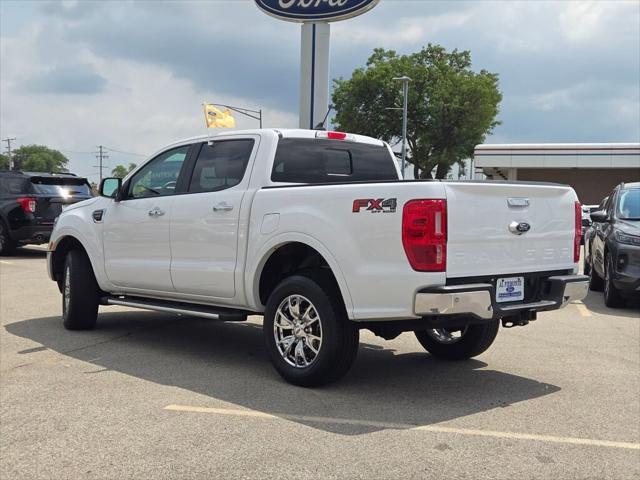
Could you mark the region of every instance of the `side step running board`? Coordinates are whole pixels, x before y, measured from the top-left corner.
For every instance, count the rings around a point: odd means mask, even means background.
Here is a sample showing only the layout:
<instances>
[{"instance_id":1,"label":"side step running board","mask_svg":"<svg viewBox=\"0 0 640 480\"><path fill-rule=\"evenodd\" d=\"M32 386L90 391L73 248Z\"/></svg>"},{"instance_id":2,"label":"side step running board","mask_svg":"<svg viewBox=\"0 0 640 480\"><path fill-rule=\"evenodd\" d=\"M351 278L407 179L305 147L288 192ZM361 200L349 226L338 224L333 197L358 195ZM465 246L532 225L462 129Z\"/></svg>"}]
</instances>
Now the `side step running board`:
<instances>
[{"instance_id":1,"label":"side step running board","mask_svg":"<svg viewBox=\"0 0 640 480\"><path fill-rule=\"evenodd\" d=\"M219 307L171 302L159 300L125 297L104 297L103 304L124 306L162 312L220 320L225 321L243 321L247 319L247 312Z\"/></svg>"}]
</instances>

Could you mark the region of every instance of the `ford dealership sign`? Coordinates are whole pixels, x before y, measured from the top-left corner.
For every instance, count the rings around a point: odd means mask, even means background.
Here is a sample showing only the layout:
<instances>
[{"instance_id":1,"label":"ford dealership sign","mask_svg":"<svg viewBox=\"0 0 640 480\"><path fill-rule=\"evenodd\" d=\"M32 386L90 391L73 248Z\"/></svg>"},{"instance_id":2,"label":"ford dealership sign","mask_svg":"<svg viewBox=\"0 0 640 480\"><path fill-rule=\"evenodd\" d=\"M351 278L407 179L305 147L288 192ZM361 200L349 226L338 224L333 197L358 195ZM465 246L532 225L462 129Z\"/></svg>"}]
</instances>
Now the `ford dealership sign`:
<instances>
[{"instance_id":1,"label":"ford dealership sign","mask_svg":"<svg viewBox=\"0 0 640 480\"><path fill-rule=\"evenodd\" d=\"M295 22L326 22L342 20L359 15L371 9L377 4L379 0L255 0L258 7L268 14L283 20Z\"/></svg>"}]
</instances>

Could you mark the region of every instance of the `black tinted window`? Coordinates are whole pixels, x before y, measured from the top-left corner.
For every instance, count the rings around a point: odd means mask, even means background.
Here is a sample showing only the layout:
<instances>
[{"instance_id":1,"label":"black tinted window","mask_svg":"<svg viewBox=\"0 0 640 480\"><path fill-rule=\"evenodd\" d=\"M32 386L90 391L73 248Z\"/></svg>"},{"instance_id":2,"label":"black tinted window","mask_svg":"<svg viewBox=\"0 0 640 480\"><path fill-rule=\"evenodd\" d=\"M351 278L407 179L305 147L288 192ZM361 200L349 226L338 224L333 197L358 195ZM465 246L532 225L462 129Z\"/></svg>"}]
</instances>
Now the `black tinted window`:
<instances>
[{"instance_id":1,"label":"black tinted window","mask_svg":"<svg viewBox=\"0 0 640 480\"><path fill-rule=\"evenodd\" d=\"M29 192L28 184L28 180L23 177L5 177L0 179L0 194L24 194Z\"/></svg>"},{"instance_id":2,"label":"black tinted window","mask_svg":"<svg viewBox=\"0 0 640 480\"><path fill-rule=\"evenodd\" d=\"M91 190L85 179L81 178L73 179L75 178L46 177L35 177L31 179L33 189L36 193L59 196L72 196L76 195L87 196L91 196Z\"/></svg>"},{"instance_id":3,"label":"black tinted window","mask_svg":"<svg viewBox=\"0 0 640 480\"><path fill-rule=\"evenodd\" d=\"M212 145L204 144L199 153L189 187L189 192L194 193L223 190L234 186L240 183L244 175L254 144L254 139L241 139L239 140L231 140L215 141Z\"/></svg>"},{"instance_id":4,"label":"black tinted window","mask_svg":"<svg viewBox=\"0 0 640 480\"><path fill-rule=\"evenodd\" d=\"M398 180L398 175L394 165L394 160L385 146L380 146L336 140L284 138L280 140L275 157L271 180L277 182L306 183L328 183L332 182Z\"/></svg>"}]
</instances>

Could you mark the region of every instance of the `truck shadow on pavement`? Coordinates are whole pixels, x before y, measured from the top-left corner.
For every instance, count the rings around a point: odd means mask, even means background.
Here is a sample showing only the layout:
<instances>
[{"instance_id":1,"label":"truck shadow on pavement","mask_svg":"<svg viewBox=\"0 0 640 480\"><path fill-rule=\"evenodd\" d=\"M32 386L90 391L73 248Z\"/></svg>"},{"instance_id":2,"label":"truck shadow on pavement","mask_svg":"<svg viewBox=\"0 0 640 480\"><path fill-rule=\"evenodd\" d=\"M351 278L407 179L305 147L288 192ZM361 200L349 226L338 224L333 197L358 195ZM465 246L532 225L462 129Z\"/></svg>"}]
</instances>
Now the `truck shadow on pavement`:
<instances>
[{"instance_id":1,"label":"truck shadow on pavement","mask_svg":"<svg viewBox=\"0 0 640 480\"><path fill-rule=\"evenodd\" d=\"M348 435L356 435L388 428L382 425L360 425L357 421L417 425L434 424L548 395L561 390L556 386L486 368L487 364L478 360L451 363L436 360L423 351L399 354L393 349L361 342L357 360L350 372L341 382L318 389L306 389L286 384L270 365L263 344L261 326L253 323L224 323L150 312L117 312L99 314L97 330L87 332L64 331L59 317L36 318L6 325L8 333L32 340L49 349L99 367L99 371L111 370L159 384L173 386L246 408L275 415L321 430ZM354 423L326 423L303 419L291 419L288 415L356 419ZM180 402L168 395L164 406ZM18 352L25 355L43 348L37 347ZM220 407L216 401L209 405L198 403L198 407Z\"/></svg>"}]
</instances>

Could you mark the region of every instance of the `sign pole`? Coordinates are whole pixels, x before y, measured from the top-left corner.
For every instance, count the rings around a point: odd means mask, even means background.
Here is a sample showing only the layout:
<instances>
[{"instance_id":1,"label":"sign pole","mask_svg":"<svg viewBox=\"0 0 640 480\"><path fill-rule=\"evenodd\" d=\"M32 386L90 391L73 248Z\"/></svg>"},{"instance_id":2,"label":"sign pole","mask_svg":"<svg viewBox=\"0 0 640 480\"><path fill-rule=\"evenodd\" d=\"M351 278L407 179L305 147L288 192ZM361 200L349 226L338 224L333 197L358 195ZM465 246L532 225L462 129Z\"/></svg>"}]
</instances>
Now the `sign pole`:
<instances>
[{"instance_id":1,"label":"sign pole","mask_svg":"<svg viewBox=\"0 0 640 480\"><path fill-rule=\"evenodd\" d=\"M300 80L300 103L299 128L312 129L323 119L328 107L329 75L330 24L326 22L317 23L312 22L306 22L302 24L301 35Z\"/></svg>"},{"instance_id":2,"label":"sign pole","mask_svg":"<svg viewBox=\"0 0 640 480\"><path fill-rule=\"evenodd\" d=\"M255 0L256 5L268 15L285 21L302 23L301 33L300 74L300 94L299 127L303 129L313 129L317 125L321 123L329 106L329 58L330 36L330 22L349 19L362 14L370 10L378 4L379 0Z\"/></svg>"}]
</instances>

